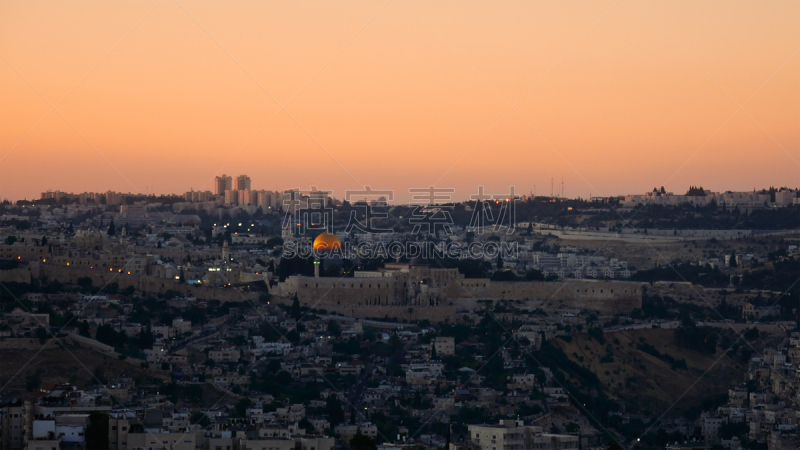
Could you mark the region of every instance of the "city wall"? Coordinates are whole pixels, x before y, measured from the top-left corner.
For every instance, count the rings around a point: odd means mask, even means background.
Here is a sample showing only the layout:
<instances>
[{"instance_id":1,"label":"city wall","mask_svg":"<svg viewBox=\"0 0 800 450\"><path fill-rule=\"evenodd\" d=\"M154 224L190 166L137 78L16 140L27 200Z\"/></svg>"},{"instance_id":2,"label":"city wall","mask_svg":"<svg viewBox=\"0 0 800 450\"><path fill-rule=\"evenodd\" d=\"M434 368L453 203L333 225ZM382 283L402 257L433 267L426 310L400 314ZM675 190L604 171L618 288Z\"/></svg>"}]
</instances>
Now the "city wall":
<instances>
[{"instance_id":1,"label":"city wall","mask_svg":"<svg viewBox=\"0 0 800 450\"><path fill-rule=\"evenodd\" d=\"M59 339L53 340L50 338L46 339L44 344L37 338L5 338L0 340L0 350L29 350L34 351L60 349L61 344Z\"/></svg>"},{"instance_id":2,"label":"city wall","mask_svg":"<svg viewBox=\"0 0 800 450\"><path fill-rule=\"evenodd\" d=\"M641 308L641 283L618 281L569 280L561 282L489 282L487 297L496 300L515 300L526 301L531 305L541 307L546 310L559 309L588 309L610 314L623 313L629 313L635 308Z\"/></svg>"},{"instance_id":3,"label":"city wall","mask_svg":"<svg viewBox=\"0 0 800 450\"><path fill-rule=\"evenodd\" d=\"M377 310L368 317L383 317L395 307L406 310L410 307L446 307L467 308L472 300L504 300L523 301L546 310L563 309L587 309L609 314L626 313L641 306L641 283L620 281L570 280L559 282L493 282L487 279L468 279L451 277L434 280L427 276L426 280L437 281L421 283L411 278L378 277L372 278L335 278L291 277L275 292L277 296L292 297L296 292L301 303L333 310L336 306L353 307L384 307L391 308L381 315ZM121 290L131 286L140 291L155 294L162 294L172 290L187 296L205 300L218 300L222 302L235 302L257 299L257 293L241 292L235 288L208 287L178 283L171 279L142 275L34 263L18 269L0 271L0 282L14 281L30 283L31 279L43 277L67 284L76 284L79 278L90 277L95 288L116 282Z\"/></svg>"},{"instance_id":4,"label":"city wall","mask_svg":"<svg viewBox=\"0 0 800 450\"><path fill-rule=\"evenodd\" d=\"M77 284L78 279L87 277L92 279L93 287L98 288L116 282L121 290L131 286L140 291L155 294L163 294L170 290L178 292L186 296L193 297L204 300L218 300L222 302L238 302L256 299L258 294L245 292L240 292L235 288L225 288L201 286L179 283L172 279L154 277L146 275L128 274L123 272L94 269L75 268L38 263L32 263L26 266L11 270L0 271L0 282L13 282L30 283L33 279L45 277L50 281L57 280L64 284Z\"/></svg>"},{"instance_id":5,"label":"city wall","mask_svg":"<svg viewBox=\"0 0 800 450\"><path fill-rule=\"evenodd\" d=\"M462 319L462 315L457 313L465 306L458 307L454 306L420 307L404 306L357 306L345 304L320 304L315 307L325 309L330 313L361 319L373 319L377 320L394 319L402 321L414 322L422 320L428 320L432 322L442 322L447 321L451 323L460 323ZM287 304L291 302L286 301Z\"/></svg>"},{"instance_id":6,"label":"city wall","mask_svg":"<svg viewBox=\"0 0 800 450\"><path fill-rule=\"evenodd\" d=\"M641 284L622 281L569 280L562 282L493 282L487 279L469 279L451 280L439 288L424 288L409 295L408 285L388 278L323 278L297 277L282 289L279 294L288 298L297 293L299 301L306 306L340 312L358 317L404 317L410 307L415 310L436 309L452 309L451 314L457 309L474 309L480 300L499 301L503 300L522 301L530 308L550 310L565 309L591 310L606 314L629 313L635 308L641 308Z\"/></svg>"},{"instance_id":7,"label":"city wall","mask_svg":"<svg viewBox=\"0 0 800 450\"><path fill-rule=\"evenodd\" d=\"M667 242L676 242L713 239L722 240L732 240L744 237L757 237L778 236L798 233L796 230L685 230L659 229L648 229L645 235L645 229L624 229L620 232L578 230L543 228L536 232L542 235L551 235L567 240L605 240L640 243L648 241Z\"/></svg>"},{"instance_id":8,"label":"city wall","mask_svg":"<svg viewBox=\"0 0 800 450\"><path fill-rule=\"evenodd\" d=\"M0 270L0 282L7 282L30 283L32 278L32 271L30 267L20 267L20 268L9 270Z\"/></svg>"},{"instance_id":9,"label":"city wall","mask_svg":"<svg viewBox=\"0 0 800 450\"><path fill-rule=\"evenodd\" d=\"M68 337L71 341L81 346L84 346L96 351L109 356L116 356L116 352L114 348L110 345L104 344L94 339L89 338L75 333L70 333Z\"/></svg>"}]
</instances>

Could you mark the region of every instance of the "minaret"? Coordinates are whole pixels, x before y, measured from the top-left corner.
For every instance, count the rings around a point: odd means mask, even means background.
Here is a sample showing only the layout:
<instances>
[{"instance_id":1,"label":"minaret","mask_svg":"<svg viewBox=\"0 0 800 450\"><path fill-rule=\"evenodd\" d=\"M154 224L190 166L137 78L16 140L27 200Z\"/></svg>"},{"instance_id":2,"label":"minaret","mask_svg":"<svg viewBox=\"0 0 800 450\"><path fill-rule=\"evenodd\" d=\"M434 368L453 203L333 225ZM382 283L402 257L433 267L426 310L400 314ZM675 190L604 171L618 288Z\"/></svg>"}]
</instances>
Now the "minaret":
<instances>
[{"instance_id":1,"label":"minaret","mask_svg":"<svg viewBox=\"0 0 800 450\"><path fill-rule=\"evenodd\" d=\"M229 246L227 241L224 241L222 249L222 260L226 262L230 261L230 251Z\"/></svg>"},{"instance_id":2,"label":"minaret","mask_svg":"<svg viewBox=\"0 0 800 450\"><path fill-rule=\"evenodd\" d=\"M314 276L315 278L319 278L320 276L320 260L316 259L315 259L313 263L314 265Z\"/></svg>"}]
</instances>

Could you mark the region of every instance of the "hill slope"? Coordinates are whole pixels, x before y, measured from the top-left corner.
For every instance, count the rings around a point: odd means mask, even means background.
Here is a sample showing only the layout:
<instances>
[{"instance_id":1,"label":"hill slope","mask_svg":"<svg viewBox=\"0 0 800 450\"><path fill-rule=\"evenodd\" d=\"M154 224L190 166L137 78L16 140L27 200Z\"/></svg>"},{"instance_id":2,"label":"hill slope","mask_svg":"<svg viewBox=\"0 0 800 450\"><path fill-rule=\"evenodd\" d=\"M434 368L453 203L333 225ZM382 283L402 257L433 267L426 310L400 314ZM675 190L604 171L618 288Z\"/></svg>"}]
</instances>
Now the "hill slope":
<instances>
[{"instance_id":1,"label":"hill slope","mask_svg":"<svg viewBox=\"0 0 800 450\"><path fill-rule=\"evenodd\" d=\"M669 409L667 416L681 415L689 408L700 405L703 400L726 393L729 386L742 381L745 369L740 363L721 353L725 350L718 347L714 356L680 347L675 343L674 330L656 329L646 329L605 333L603 344L583 333L576 333L569 342L559 339L554 342L570 359L596 373L609 397L623 400L631 412L642 412L648 414L660 414ZM685 368L680 360L685 360ZM670 358L678 362L670 362Z\"/></svg>"}]
</instances>

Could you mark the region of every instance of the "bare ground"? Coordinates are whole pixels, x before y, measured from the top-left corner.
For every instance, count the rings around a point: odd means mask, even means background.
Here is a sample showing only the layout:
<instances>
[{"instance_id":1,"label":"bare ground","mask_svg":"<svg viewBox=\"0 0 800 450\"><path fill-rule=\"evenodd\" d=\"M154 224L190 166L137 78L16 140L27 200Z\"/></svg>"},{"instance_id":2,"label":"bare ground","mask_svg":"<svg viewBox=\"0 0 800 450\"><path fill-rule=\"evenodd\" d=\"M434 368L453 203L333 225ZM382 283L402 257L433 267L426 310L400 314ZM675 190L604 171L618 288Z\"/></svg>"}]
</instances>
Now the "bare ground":
<instances>
[{"instance_id":1,"label":"bare ground","mask_svg":"<svg viewBox=\"0 0 800 450\"><path fill-rule=\"evenodd\" d=\"M43 350L39 352L28 350L14 350L6 349L0 350L0 396L11 396L25 394L27 378L38 373L42 386L59 382L74 382L78 387L97 383L96 374L108 381L123 374L131 378L144 377L160 378L166 381L169 377L164 373L138 367L138 362L126 361L103 355L85 348L56 348Z\"/></svg>"},{"instance_id":2,"label":"bare ground","mask_svg":"<svg viewBox=\"0 0 800 450\"><path fill-rule=\"evenodd\" d=\"M641 411L658 414L665 412L670 416L680 415L689 407L700 404L704 399L726 392L729 386L742 381L746 368L723 353L719 347L715 355L707 355L679 347L674 343L673 330L649 329L606 333L604 345L581 333L575 334L571 343L560 340L555 342L571 359L596 373L610 397L619 399ZM660 352L668 354L677 359L685 359L688 369L672 369L670 363L637 349L636 345L639 341L643 338ZM600 362L606 354L608 345L613 353L613 362Z\"/></svg>"}]
</instances>

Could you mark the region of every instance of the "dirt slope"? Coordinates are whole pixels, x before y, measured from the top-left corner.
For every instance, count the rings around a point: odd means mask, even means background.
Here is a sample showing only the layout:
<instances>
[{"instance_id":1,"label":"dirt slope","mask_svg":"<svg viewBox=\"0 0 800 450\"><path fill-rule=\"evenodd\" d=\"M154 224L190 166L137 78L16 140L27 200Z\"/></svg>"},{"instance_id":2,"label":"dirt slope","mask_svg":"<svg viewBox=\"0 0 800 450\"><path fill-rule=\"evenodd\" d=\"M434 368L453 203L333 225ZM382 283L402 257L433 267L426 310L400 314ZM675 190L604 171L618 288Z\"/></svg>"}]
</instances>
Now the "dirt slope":
<instances>
[{"instance_id":1,"label":"dirt slope","mask_svg":"<svg viewBox=\"0 0 800 450\"><path fill-rule=\"evenodd\" d=\"M555 342L571 359L596 373L610 397L619 399L641 412L660 414L670 408L668 416L681 415L689 407L699 405L704 399L726 392L729 386L743 381L744 368L726 355L718 347L715 355L706 355L679 347L674 343L674 330L648 329L608 333L604 335L605 343L601 344L584 333L574 334L571 344L560 339ZM644 338L646 343L651 345L662 354L667 354L678 360L685 359L687 369L673 369L671 363L638 349L636 345L644 342L639 339Z\"/></svg>"}]
</instances>

